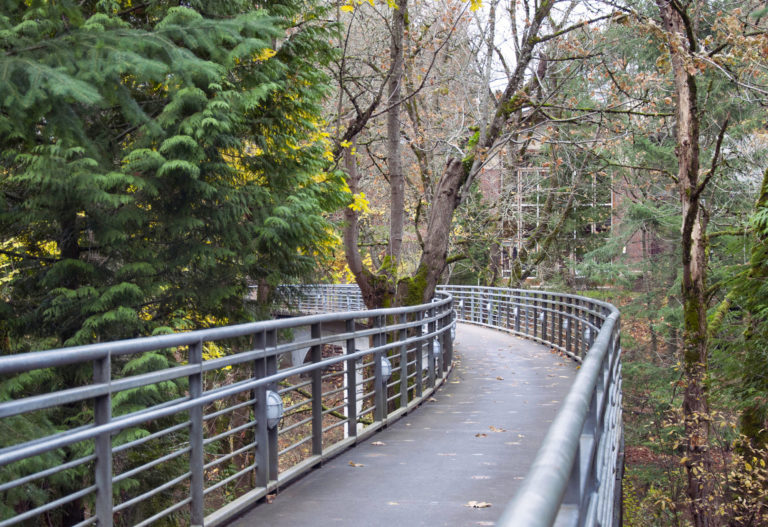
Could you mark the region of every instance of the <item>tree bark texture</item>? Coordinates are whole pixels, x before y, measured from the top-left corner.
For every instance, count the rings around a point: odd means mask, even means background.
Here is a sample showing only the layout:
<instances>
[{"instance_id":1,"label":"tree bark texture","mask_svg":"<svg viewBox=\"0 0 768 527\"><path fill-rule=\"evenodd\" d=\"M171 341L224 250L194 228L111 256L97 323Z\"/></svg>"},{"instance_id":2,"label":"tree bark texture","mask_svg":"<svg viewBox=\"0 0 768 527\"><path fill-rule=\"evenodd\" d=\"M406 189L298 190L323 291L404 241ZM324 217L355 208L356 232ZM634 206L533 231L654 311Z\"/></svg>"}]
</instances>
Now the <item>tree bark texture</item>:
<instances>
[{"instance_id":1,"label":"tree bark texture","mask_svg":"<svg viewBox=\"0 0 768 527\"><path fill-rule=\"evenodd\" d=\"M387 141L387 162L389 174L391 211L390 224L390 234L388 254L394 275L397 271L402 250L405 204L405 189L400 142L401 138L401 122L400 117L402 102L402 92L404 61L404 37L407 0L398 0L397 7L393 12L391 34L391 68L388 84Z\"/></svg>"},{"instance_id":2,"label":"tree bark texture","mask_svg":"<svg viewBox=\"0 0 768 527\"><path fill-rule=\"evenodd\" d=\"M692 60L696 45L693 35L694 29L684 7L671 0L657 0L666 35L674 77L676 97L678 184L683 220L681 232L683 278L681 290L684 314L682 361L683 375L683 416L686 442L685 463L687 478L686 494L689 500L692 519L695 527L709 527L714 524L712 505L709 501L712 490L711 474L712 464L709 448L709 414L706 384L708 371L707 350L707 296L706 291L707 267L707 217L699 201L703 187L699 180L699 128L700 116L697 100L697 87Z\"/></svg>"}]
</instances>

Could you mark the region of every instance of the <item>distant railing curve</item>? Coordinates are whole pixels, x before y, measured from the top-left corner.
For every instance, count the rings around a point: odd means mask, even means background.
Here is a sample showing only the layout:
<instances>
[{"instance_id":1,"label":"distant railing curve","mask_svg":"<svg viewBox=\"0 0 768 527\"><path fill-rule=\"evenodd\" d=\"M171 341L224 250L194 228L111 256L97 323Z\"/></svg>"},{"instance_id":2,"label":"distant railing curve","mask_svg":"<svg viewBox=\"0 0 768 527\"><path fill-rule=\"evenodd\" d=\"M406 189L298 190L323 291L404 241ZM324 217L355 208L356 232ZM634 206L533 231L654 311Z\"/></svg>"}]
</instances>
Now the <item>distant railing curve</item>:
<instances>
[{"instance_id":1,"label":"distant railing curve","mask_svg":"<svg viewBox=\"0 0 768 527\"><path fill-rule=\"evenodd\" d=\"M619 311L610 304L586 297L552 292L469 286L439 286L438 291L452 295L459 321L487 326L537 341L563 352L582 364L578 374L546 436L521 489L517 493L496 525L505 527L594 526L621 526L621 480L623 473L623 441Z\"/></svg>"}]
</instances>

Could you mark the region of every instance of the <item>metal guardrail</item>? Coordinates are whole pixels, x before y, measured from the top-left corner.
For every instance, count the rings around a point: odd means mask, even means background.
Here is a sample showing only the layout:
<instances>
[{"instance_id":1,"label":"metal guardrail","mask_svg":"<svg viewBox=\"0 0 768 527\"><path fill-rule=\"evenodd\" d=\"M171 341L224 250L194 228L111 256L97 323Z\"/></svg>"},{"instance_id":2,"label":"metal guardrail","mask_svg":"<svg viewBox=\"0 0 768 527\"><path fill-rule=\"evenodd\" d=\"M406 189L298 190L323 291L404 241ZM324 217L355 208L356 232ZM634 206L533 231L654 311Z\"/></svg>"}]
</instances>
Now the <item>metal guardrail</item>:
<instances>
[{"instance_id":1,"label":"metal guardrail","mask_svg":"<svg viewBox=\"0 0 768 527\"><path fill-rule=\"evenodd\" d=\"M0 357L0 393L14 393L12 400L0 401L0 526L52 524L84 526L149 525L163 519L169 523L213 526L224 523L255 501L405 413L430 396L444 380L452 362L453 313L450 295L439 294L435 302L413 307L362 311L359 290L317 288L293 295L304 312L348 311ZM71 378L77 385L54 387L20 382L42 372L41 379ZM283 415L278 426L269 427L280 407ZM139 364L149 364L144 371L137 371ZM8 387L16 381L16 392Z\"/></svg>"},{"instance_id":2,"label":"metal guardrail","mask_svg":"<svg viewBox=\"0 0 768 527\"><path fill-rule=\"evenodd\" d=\"M1 422L88 402L93 410L92 422L73 429L32 438L0 449L0 504L33 485L40 492L46 481L71 471L84 475L82 487L65 496L50 494L44 503L22 503L14 516L0 519L0 527L18 524L38 525L37 518L74 502L85 507L85 518L76 525L149 524L173 514L180 523L217 525L240 513L249 504L418 405L444 380L453 356L450 333L454 308L459 320L499 329L552 346L582 363L575 381L547 435L523 486L496 525L510 526L619 525L622 435L619 313L612 305L578 296L550 292L441 285L437 302L416 307L310 316L127 341L0 357L0 375L21 375L35 369L94 365L92 378L79 387L42 393L0 403ZM287 313L318 313L362 308L362 301L356 286L283 287ZM132 391L160 387L173 380L183 381L184 395L117 416L112 415L111 398ZM177 365L136 375L122 374L132 357L162 351L175 357ZM286 414L277 428L266 427L269 390L278 393ZM142 483L146 473L175 461L181 473L158 485ZM174 497L172 505L137 518L130 510L148 506L160 493ZM168 450L154 459L146 455L153 443ZM140 448L143 454L132 459L129 454ZM137 438L121 441L131 430ZM308 350L307 363L297 360Z\"/></svg>"},{"instance_id":3,"label":"metal guardrail","mask_svg":"<svg viewBox=\"0 0 768 527\"><path fill-rule=\"evenodd\" d=\"M438 291L452 295L459 320L498 329L543 343L563 352L581 363L580 370L545 438L522 487L508 506L497 525L506 527L573 526L621 526L621 482L623 467L623 443L619 313L615 307L607 303L579 296L541 291L463 286L439 286Z\"/></svg>"}]
</instances>

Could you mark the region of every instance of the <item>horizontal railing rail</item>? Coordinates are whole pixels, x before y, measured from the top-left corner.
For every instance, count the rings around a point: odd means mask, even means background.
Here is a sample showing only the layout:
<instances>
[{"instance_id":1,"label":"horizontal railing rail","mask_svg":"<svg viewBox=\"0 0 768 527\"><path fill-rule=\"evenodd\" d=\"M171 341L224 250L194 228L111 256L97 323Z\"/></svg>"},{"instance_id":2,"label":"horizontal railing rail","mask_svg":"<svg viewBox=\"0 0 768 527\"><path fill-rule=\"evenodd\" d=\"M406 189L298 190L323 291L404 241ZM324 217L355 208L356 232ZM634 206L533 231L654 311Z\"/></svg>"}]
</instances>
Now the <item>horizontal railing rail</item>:
<instances>
[{"instance_id":1,"label":"horizontal railing rail","mask_svg":"<svg viewBox=\"0 0 768 527\"><path fill-rule=\"evenodd\" d=\"M211 329L0 357L0 471L0 527L19 525L148 525L164 518L177 524L220 525L265 495L333 455L363 439L424 401L444 380L452 362L453 309L450 295L440 294L434 302L420 306L364 311L357 289L320 287L311 289L283 288L291 312L320 314Z\"/></svg>"},{"instance_id":2,"label":"horizontal railing rail","mask_svg":"<svg viewBox=\"0 0 768 527\"><path fill-rule=\"evenodd\" d=\"M552 292L469 286L439 286L438 291L452 295L458 320L501 330L545 344L566 354L581 363L579 372L555 419L549 429L522 487L508 506L497 525L510 527L569 526L617 526L621 524L621 482L623 462L623 442L619 312L614 306L604 302L580 296Z\"/></svg>"}]
</instances>

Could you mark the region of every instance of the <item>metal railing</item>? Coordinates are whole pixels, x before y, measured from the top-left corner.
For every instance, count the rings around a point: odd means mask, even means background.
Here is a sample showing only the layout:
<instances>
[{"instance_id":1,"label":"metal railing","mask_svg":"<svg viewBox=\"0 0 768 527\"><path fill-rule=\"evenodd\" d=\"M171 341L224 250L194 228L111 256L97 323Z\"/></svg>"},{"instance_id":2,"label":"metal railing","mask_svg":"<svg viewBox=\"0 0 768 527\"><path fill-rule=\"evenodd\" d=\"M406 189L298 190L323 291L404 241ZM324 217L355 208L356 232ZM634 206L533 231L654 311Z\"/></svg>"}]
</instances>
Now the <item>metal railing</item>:
<instances>
[{"instance_id":1,"label":"metal railing","mask_svg":"<svg viewBox=\"0 0 768 527\"><path fill-rule=\"evenodd\" d=\"M619 311L610 304L579 296L540 291L464 286L439 286L438 291L454 296L454 307L460 321L487 326L540 342L567 354L581 363L580 370L545 438L522 487L508 506L497 525L511 527L566 526L617 526L621 524L621 480L623 468L623 432L621 412L621 379Z\"/></svg>"},{"instance_id":2,"label":"metal railing","mask_svg":"<svg viewBox=\"0 0 768 527\"><path fill-rule=\"evenodd\" d=\"M452 362L453 313L450 295L439 294L433 303L413 307L362 311L358 290L316 288L294 296L303 312L347 311L0 357L0 413L0 526L49 524L76 525L148 525L163 519L174 524L220 525L265 495L405 413L429 397L444 380Z\"/></svg>"},{"instance_id":3,"label":"metal railing","mask_svg":"<svg viewBox=\"0 0 768 527\"><path fill-rule=\"evenodd\" d=\"M582 363L579 373L547 435L523 486L496 525L514 526L587 525L619 525L622 435L619 312L610 304L578 296L549 292L441 285L436 302L416 307L317 315L208 330L4 357L0 358L0 374L14 379L40 368L64 369L93 364L92 376L78 387L50 390L0 403L0 422L9 429L17 418L41 423L78 405L90 404L91 422L66 430L41 428L39 435L0 449L0 503L16 503L14 515L0 518L0 527L18 524L38 525L37 517L76 502L85 512L78 525L149 524L173 514L178 523L214 525L223 523L265 495L418 405L443 382L451 363L453 311L461 321L499 329L552 346ZM307 286L282 288L286 313L319 313L362 308L362 299L356 286ZM163 392L175 381L179 393L142 408L113 415L116 399L148 389ZM132 375L130 366L139 357L163 353L172 358L175 365ZM45 483L69 472L82 478L81 485L66 495L55 495ZM269 392L278 393L285 415L277 428L267 426ZM151 472L162 472L166 481L156 481ZM160 495L164 506L154 508ZM19 499L25 493L38 498Z\"/></svg>"}]
</instances>

